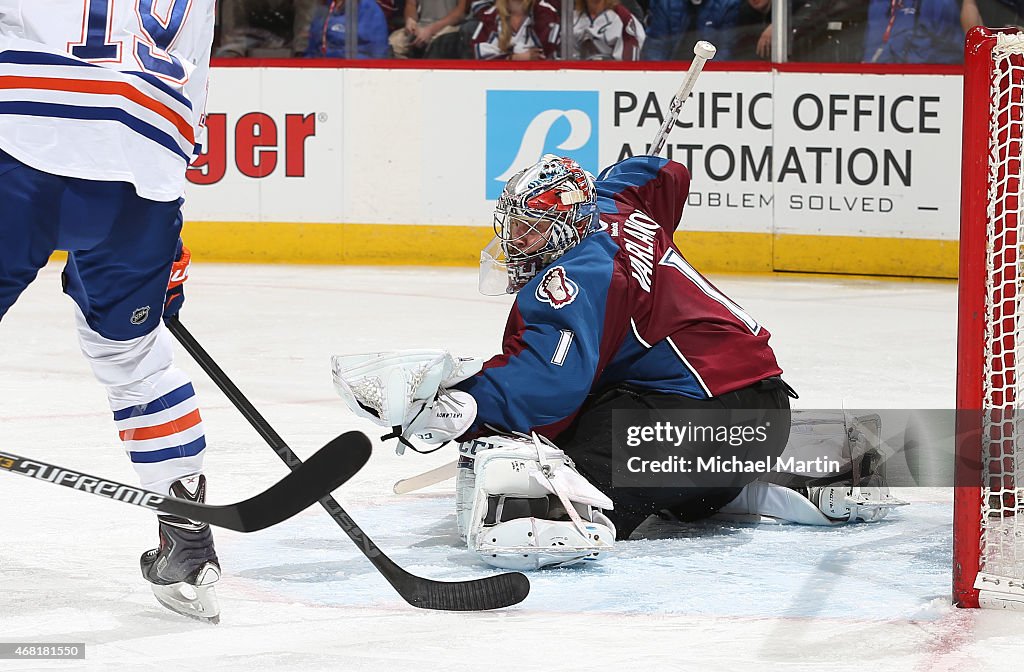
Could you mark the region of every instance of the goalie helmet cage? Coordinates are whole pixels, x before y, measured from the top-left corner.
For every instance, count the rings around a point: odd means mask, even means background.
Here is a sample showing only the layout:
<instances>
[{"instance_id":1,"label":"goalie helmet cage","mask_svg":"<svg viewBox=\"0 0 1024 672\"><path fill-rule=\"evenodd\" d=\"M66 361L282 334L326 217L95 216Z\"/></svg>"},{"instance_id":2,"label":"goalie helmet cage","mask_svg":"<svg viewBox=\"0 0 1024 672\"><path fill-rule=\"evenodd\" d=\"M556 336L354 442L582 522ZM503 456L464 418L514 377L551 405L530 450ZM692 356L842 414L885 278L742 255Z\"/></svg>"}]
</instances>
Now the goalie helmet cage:
<instances>
[{"instance_id":1,"label":"goalie helmet cage","mask_svg":"<svg viewBox=\"0 0 1024 672\"><path fill-rule=\"evenodd\" d=\"M1024 609L1024 421L1024 314L1024 272L1020 246L1024 239L1024 199L1022 173L1024 146L1024 33L1017 29L987 29L978 27L967 33L965 60L959 291L957 395L958 418L953 547L953 600L957 606Z\"/></svg>"}]
</instances>

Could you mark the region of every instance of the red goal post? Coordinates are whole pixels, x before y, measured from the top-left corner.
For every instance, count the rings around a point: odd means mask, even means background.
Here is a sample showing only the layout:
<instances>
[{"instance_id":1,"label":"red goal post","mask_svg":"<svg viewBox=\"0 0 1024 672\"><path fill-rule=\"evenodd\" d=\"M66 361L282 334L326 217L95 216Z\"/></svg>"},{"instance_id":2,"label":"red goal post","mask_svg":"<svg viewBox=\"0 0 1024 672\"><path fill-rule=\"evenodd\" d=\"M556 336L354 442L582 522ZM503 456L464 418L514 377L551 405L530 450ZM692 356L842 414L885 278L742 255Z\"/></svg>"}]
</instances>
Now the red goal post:
<instances>
[{"instance_id":1,"label":"red goal post","mask_svg":"<svg viewBox=\"0 0 1024 672\"><path fill-rule=\"evenodd\" d=\"M968 33L965 53L957 387L958 427L953 549L954 571L953 599L956 606L1024 609L1024 432L1024 271L1020 247L1024 239L1024 156L1024 34L1020 30L975 28Z\"/></svg>"}]
</instances>

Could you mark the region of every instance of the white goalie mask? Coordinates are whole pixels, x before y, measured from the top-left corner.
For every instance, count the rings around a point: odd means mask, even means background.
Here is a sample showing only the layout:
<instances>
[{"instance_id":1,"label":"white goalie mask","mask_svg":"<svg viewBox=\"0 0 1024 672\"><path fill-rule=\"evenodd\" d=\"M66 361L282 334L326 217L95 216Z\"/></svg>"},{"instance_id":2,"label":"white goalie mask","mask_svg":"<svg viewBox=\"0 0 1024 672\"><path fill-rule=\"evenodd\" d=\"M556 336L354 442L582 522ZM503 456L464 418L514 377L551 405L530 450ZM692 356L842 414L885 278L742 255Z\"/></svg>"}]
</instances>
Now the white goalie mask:
<instances>
[{"instance_id":1,"label":"white goalie mask","mask_svg":"<svg viewBox=\"0 0 1024 672\"><path fill-rule=\"evenodd\" d=\"M480 292L487 295L516 293L541 271L577 244L598 226L595 178L572 159L547 154L537 163L521 171L509 179L495 207L494 218L495 237L481 254Z\"/></svg>"}]
</instances>

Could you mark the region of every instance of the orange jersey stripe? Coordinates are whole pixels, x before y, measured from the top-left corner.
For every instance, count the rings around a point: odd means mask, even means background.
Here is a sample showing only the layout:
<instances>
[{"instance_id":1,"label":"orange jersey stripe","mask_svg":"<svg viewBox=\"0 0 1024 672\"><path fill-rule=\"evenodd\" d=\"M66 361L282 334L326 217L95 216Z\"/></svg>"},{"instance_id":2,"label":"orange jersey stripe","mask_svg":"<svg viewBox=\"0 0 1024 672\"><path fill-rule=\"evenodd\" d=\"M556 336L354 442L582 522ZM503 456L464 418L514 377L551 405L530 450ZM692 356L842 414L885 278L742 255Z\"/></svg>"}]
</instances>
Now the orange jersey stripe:
<instances>
[{"instance_id":1,"label":"orange jersey stripe","mask_svg":"<svg viewBox=\"0 0 1024 672\"><path fill-rule=\"evenodd\" d=\"M181 135L191 144L195 143L193 126L179 114L167 106L147 96L137 89L126 83L120 82L93 80L76 80L60 78L28 77L9 75L0 76L0 89L34 89L94 94L116 95L134 102L157 114L172 123Z\"/></svg>"},{"instance_id":2,"label":"orange jersey stripe","mask_svg":"<svg viewBox=\"0 0 1024 672\"><path fill-rule=\"evenodd\" d=\"M150 439L166 437L193 427L201 422L200 411L197 409L178 419L159 425L125 430L119 433L121 440L125 441Z\"/></svg>"}]
</instances>

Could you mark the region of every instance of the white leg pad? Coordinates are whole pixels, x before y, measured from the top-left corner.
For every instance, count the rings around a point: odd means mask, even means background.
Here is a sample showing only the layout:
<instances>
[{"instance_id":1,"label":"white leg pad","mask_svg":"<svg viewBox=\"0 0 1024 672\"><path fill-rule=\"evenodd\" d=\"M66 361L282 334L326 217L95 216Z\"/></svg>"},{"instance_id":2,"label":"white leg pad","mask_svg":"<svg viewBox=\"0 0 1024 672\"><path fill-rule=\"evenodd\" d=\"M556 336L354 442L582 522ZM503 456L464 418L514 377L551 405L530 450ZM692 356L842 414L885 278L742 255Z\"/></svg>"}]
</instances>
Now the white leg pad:
<instances>
[{"instance_id":1,"label":"white leg pad","mask_svg":"<svg viewBox=\"0 0 1024 672\"><path fill-rule=\"evenodd\" d=\"M747 485L735 499L717 512L716 517L757 523L761 517L768 517L776 521L809 525L830 526L860 522L876 522L885 518L892 508L907 505L905 501L893 497L886 486L864 486L856 487L846 484L809 488L807 497L794 489L769 483L757 481Z\"/></svg>"},{"instance_id":2,"label":"white leg pad","mask_svg":"<svg viewBox=\"0 0 1024 672\"><path fill-rule=\"evenodd\" d=\"M783 486L757 481L746 485L736 498L718 511L716 515L755 522L763 515L778 521L810 525L819 525L826 526L834 524L819 508L806 497L795 490Z\"/></svg>"},{"instance_id":3,"label":"white leg pad","mask_svg":"<svg viewBox=\"0 0 1024 672\"><path fill-rule=\"evenodd\" d=\"M460 529L470 549L478 553L485 563L505 569L526 570L552 566L565 566L599 560L613 547L616 529L602 511L612 509L611 501L577 472L571 460L560 450L549 444L524 438L489 437L462 444L457 487L457 511Z\"/></svg>"}]
</instances>

